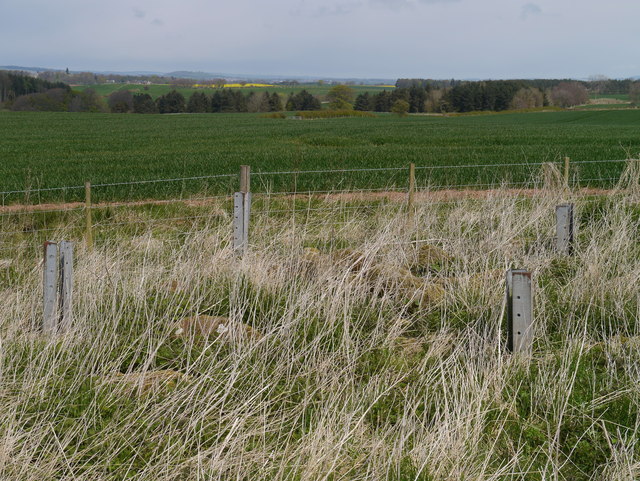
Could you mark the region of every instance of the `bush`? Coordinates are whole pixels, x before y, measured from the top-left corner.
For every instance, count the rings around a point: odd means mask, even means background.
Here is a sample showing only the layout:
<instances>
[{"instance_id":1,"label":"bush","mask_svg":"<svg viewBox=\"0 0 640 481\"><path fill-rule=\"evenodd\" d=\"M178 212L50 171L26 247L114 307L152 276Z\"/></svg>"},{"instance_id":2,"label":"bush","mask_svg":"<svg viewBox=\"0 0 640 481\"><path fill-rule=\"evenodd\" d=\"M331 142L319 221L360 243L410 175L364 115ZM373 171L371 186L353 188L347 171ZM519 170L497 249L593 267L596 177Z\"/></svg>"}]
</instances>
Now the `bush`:
<instances>
[{"instance_id":1,"label":"bush","mask_svg":"<svg viewBox=\"0 0 640 481\"><path fill-rule=\"evenodd\" d=\"M131 92L127 90L122 90L111 93L109 96L107 102L112 113L127 113L133 111L133 96Z\"/></svg>"},{"instance_id":2,"label":"bush","mask_svg":"<svg viewBox=\"0 0 640 481\"><path fill-rule=\"evenodd\" d=\"M407 101L400 99L399 99L394 102L390 111L400 116L406 116L409 110L410 105Z\"/></svg>"},{"instance_id":3,"label":"bush","mask_svg":"<svg viewBox=\"0 0 640 481\"><path fill-rule=\"evenodd\" d=\"M157 105L149 94L143 93L145 94L135 94L133 97L133 113L149 114L158 113Z\"/></svg>"}]
</instances>

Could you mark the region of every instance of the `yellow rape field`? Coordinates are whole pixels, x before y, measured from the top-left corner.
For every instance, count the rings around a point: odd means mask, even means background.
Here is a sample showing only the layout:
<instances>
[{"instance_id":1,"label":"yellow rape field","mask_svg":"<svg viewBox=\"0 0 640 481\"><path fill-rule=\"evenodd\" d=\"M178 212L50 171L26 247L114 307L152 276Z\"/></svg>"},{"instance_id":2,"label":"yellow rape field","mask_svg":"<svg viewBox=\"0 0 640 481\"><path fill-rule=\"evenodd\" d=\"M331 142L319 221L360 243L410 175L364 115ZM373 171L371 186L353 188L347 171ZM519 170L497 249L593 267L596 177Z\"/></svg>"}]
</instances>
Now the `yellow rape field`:
<instances>
[{"instance_id":1,"label":"yellow rape field","mask_svg":"<svg viewBox=\"0 0 640 481\"><path fill-rule=\"evenodd\" d=\"M239 83L229 83L222 86L225 88L245 88L268 87L272 87L275 86L271 84L255 83L247 83L243 84ZM218 87L214 84L195 84L194 87L206 87L215 88Z\"/></svg>"}]
</instances>

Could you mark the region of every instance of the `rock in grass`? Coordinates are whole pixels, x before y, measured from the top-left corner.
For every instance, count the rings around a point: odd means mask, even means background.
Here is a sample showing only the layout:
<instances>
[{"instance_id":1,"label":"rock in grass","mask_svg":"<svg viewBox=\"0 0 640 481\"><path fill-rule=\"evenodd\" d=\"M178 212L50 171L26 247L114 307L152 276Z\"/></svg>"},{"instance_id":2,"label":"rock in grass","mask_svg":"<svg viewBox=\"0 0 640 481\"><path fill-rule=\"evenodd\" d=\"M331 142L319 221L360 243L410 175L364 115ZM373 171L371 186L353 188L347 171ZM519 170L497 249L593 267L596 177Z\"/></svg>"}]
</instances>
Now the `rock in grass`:
<instances>
[{"instance_id":1,"label":"rock in grass","mask_svg":"<svg viewBox=\"0 0 640 481\"><path fill-rule=\"evenodd\" d=\"M105 382L118 388L122 388L126 392L131 393L135 393L139 395L162 390L173 390L180 381L189 380L190 376L180 372L172 370L158 370L156 371L135 372L127 373L115 373L105 376Z\"/></svg>"},{"instance_id":2,"label":"rock in grass","mask_svg":"<svg viewBox=\"0 0 640 481\"><path fill-rule=\"evenodd\" d=\"M174 327L173 334L177 337L187 337L204 338L215 337L228 339L232 338L232 333L239 332L241 336L251 339L257 340L262 338L263 336L259 331L245 324L230 321L228 317L219 316L199 315L185 318L180 321Z\"/></svg>"}]
</instances>

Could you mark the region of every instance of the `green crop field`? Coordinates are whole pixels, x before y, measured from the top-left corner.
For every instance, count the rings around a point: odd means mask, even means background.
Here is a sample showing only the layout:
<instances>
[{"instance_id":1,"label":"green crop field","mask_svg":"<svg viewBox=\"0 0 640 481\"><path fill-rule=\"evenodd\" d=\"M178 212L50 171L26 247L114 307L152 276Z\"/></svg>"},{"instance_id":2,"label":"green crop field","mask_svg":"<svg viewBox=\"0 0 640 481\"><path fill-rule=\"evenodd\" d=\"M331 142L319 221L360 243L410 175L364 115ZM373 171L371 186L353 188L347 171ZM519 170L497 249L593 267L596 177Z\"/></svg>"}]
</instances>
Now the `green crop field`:
<instances>
[{"instance_id":1,"label":"green crop field","mask_svg":"<svg viewBox=\"0 0 640 481\"><path fill-rule=\"evenodd\" d=\"M154 84L150 85L130 84L101 84L97 85L79 86L72 87L76 90L80 90L93 89L101 95L105 97L116 91L124 90L128 90L135 93L149 93L154 99L169 92L174 89L182 93L188 99L195 91L203 91L208 94L214 92L215 88L202 88L180 87L176 88L168 84ZM264 92L262 91L274 92L274 91L287 96L292 93L296 93L302 90L306 90L314 95L325 96L333 86L329 85L305 85L291 86L275 85L268 87L244 87L240 90L247 92ZM376 93L385 90L393 90L395 87L371 85L355 85L351 87L357 95L364 92Z\"/></svg>"},{"instance_id":2,"label":"green crop field","mask_svg":"<svg viewBox=\"0 0 640 481\"><path fill-rule=\"evenodd\" d=\"M635 108L628 103L612 103L610 104L590 104L584 105L579 107L580 110L613 110L628 109Z\"/></svg>"},{"instance_id":3,"label":"green crop field","mask_svg":"<svg viewBox=\"0 0 640 481\"><path fill-rule=\"evenodd\" d=\"M629 101L629 94L591 94L590 97L592 99L603 99L603 98L620 100L623 101Z\"/></svg>"},{"instance_id":4,"label":"green crop field","mask_svg":"<svg viewBox=\"0 0 640 481\"><path fill-rule=\"evenodd\" d=\"M637 157L640 150L640 110L621 111L584 111L447 117L425 116L358 118L302 120L265 118L251 114L201 114L161 115L0 112L1 141L0 191L5 191L82 185L86 179L96 184L185 177L236 174L241 164L250 164L253 171L287 171L331 169L398 168L403 170L353 173L253 176L253 191L406 187L407 167L411 161L419 167L460 166L446 169L417 169L418 186L436 185L494 184L501 181L524 182L537 175L540 166L493 167L471 168L464 166L482 164L559 162L566 155L574 162ZM157 183L96 189L97 199L128 199L231 192L238 186L234 177L193 181ZM571 171L587 185L603 185L590 179L614 179L621 173L623 164L575 164ZM29 201L81 199L81 190L43 192L29 196ZM4 203L28 201L24 195L3 194Z\"/></svg>"}]
</instances>

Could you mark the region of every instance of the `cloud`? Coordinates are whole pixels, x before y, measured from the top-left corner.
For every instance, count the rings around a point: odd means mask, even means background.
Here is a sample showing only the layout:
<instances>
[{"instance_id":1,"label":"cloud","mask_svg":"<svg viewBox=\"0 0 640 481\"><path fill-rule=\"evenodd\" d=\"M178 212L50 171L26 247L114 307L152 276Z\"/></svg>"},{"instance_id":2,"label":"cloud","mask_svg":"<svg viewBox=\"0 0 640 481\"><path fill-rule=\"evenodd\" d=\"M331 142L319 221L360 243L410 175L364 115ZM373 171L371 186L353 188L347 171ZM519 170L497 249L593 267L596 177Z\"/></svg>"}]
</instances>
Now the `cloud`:
<instances>
[{"instance_id":1,"label":"cloud","mask_svg":"<svg viewBox=\"0 0 640 481\"><path fill-rule=\"evenodd\" d=\"M532 3L528 3L523 5L522 9L521 18L524 20L528 19L531 16L535 16L542 15L543 11L539 5Z\"/></svg>"},{"instance_id":2,"label":"cloud","mask_svg":"<svg viewBox=\"0 0 640 481\"><path fill-rule=\"evenodd\" d=\"M164 26L164 21L160 19L156 18L151 22L152 25L157 26Z\"/></svg>"},{"instance_id":3,"label":"cloud","mask_svg":"<svg viewBox=\"0 0 640 481\"><path fill-rule=\"evenodd\" d=\"M133 11L134 17L142 19L143 18L146 16L146 12L141 10L137 8L133 8Z\"/></svg>"}]
</instances>

